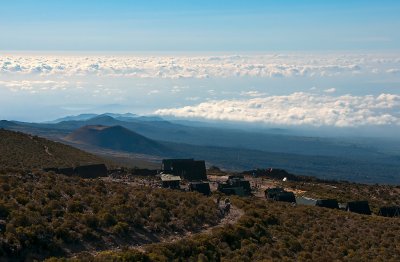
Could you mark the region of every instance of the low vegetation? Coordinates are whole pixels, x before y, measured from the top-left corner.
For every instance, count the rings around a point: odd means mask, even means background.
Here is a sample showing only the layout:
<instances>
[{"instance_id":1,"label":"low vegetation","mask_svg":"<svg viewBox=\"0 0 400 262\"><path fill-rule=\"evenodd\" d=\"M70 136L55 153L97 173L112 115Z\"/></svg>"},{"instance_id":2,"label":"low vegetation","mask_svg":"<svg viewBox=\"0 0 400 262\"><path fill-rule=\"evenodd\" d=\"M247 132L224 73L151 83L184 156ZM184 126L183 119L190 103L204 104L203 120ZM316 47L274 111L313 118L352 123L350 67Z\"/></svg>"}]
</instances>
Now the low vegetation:
<instances>
[{"instance_id":1,"label":"low vegetation","mask_svg":"<svg viewBox=\"0 0 400 262\"><path fill-rule=\"evenodd\" d=\"M245 210L245 214L237 224L214 229L212 234L201 234L172 243L162 243L149 245L144 248L144 252L132 249L115 252L103 252L95 256L79 256L72 261L232 261L400 261L400 220L382 217L361 215L323 208L304 206L295 207L285 203L271 202L249 198L243 199L235 198L233 202L237 206Z\"/></svg>"},{"instance_id":2,"label":"low vegetation","mask_svg":"<svg viewBox=\"0 0 400 262\"><path fill-rule=\"evenodd\" d=\"M41 169L45 167L69 167L82 164L95 163L104 163L104 160L98 157L75 148L39 137L17 132L0 129L0 170L11 169Z\"/></svg>"},{"instance_id":3,"label":"low vegetation","mask_svg":"<svg viewBox=\"0 0 400 262\"><path fill-rule=\"evenodd\" d=\"M14 258L19 260L40 259L53 256L68 256L77 252L102 250L159 241L160 238L196 231L204 226L217 224L219 220L218 211L212 199L197 193L190 193L146 187L136 187L121 183L105 182L101 180L87 180L48 173L29 174L21 173L0 174L0 222L0 257Z\"/></svg>"}]
</instances>

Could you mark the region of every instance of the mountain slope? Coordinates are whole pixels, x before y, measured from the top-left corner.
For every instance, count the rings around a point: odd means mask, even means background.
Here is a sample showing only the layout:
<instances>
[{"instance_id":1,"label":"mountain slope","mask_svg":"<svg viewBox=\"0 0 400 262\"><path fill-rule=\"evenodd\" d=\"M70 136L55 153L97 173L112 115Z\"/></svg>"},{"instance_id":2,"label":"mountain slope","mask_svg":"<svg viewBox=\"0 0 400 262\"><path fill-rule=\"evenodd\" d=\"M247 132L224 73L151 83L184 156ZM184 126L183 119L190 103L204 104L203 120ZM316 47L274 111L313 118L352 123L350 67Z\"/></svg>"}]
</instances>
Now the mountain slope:
<instances>
[{"instance_id":1,"label":"mountain slope","mask_svg":"<svg viewBox=\"0 0 400 262\"><path fill-rule=\"evenodd\" d=\"M14 168L31 169L58 166L73 166L81 164L96 163L104 163L104 160L96 156L70 146L55 142L39 137L17 132L0 129L0 168Z\"/></svg>"},{"instance_id":2,"label":"mountain slope","mask_svg":"<svg viewBox=\"0 0 400 262\"><path fill-rule=\"evenodd\" d=\"M120 126L108 126L96 125L94 126L86 126L78 129L66 137L67 142L68 141L109 149L122 151L149 154L162 154L167 151L167 147L159 143Z\"/></svg>"}]
</instances>

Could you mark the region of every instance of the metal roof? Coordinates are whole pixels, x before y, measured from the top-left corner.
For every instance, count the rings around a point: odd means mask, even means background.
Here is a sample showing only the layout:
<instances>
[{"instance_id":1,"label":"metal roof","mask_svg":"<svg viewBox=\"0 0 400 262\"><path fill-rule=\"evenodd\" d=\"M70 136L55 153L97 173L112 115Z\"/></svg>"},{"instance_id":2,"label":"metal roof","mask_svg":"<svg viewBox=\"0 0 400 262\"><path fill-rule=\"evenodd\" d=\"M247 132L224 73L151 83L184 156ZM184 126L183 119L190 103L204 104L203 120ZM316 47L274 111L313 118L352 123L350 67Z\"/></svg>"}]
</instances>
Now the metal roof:
<instances>
[{"instance_id":1,"label":"metal roof","mask_svg":"<svg viewBox=\"0 0 400 262\"><path fill-rule=\"evenodd\" d=\"M176 176L167 174L161 174L161 180L164 181L181 181L181 180L180 176Z\"/></svg>"}]
</instances>

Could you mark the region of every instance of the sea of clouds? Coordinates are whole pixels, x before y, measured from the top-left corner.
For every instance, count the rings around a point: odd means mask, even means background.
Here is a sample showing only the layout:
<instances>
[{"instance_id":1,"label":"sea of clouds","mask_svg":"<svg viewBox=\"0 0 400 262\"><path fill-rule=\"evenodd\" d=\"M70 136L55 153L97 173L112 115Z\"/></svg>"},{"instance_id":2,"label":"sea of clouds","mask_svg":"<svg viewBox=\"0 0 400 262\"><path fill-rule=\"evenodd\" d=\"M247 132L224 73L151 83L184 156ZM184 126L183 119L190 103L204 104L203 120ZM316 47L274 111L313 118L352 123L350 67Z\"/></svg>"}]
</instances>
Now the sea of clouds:
<instances>
[{"instance_id":1,"label":"sea of clouds","mask_svg":"<svg viewBox=\"0 0 400 262\"><path fill-rule=\"evenodd\" d=\"M400 56L386 55L336 55L254 55L242 56L238 55L230 56L151 56L147 57L135 56L68 56L8 55L0 56L0 76L6 74L29 74L47 76L53 75L76 76L92 75L143 78L197 78L220 77L283 77L306 76L310 77L317 76L336 76L346 74L364 74L368 73L377 74L381 73L394 74L400 74Z\"/></svg>"},{"instance_id":2,"label":"sea of clouds","mask_svg":"<svg viewBox=\"0 0 400 262\"><path fill-rule=\"evenodd\" d=\"M267 96L248 99L234 100L224 100L204 102L194 106L187 106L179 108L159 109L155 113L162 116L172 116L186 118L200 118L216 120L248 122L256 122L274 125L299 125L316 126L355 127L371 125L400 125L400 95L384 94L377 96L368 95L366 96L356 96L348 95L338 96L318 95L310 93L297 92L289 95L279 96Z\"/></svg>"},{"instance_id":3,"label":"sea of clouds","mask_svg":"<svg viewBox=\"0 0 400 262\"><path fill-rule=\"evenodd\" d=\"M104 94L110 97L118 95L122 98L129 96L128 88L117 85L121 79L128 81L137 79L144 80L175 80L196 79L202 81L208 79L255 79L302 79L311 80L315 79L374 78L377 82L388 80L400 83L400 54L300 54L278 55L274 54L262 55L188 56L173 56L159 55L155 56L95 55L39 55L14 54L0 56L0 88L15 93L25 93L30 94L52 92L66 92L73 89L75 93L87 95L89 89L94 95L91 99L98 93ZM365 94L337 94L334 86L317 92L312 88L281 95L271 94L262 90L254 90L245 85L236 97L216 98L212 95L218 92L218 87L204 90L204 95L189 96L181 99L177 97L191 92L192 86L183 84L171 87L170 94L177 96L176 101L188 101L187 106L175 104L172 99L169 108L160 108L153 112L158 115L191 118L253 122L281 125L301 125L342 127L372 125L400 125L400 91L394 87L391 92L378 92L373 95ZM153 88L146 91L147 96L162 97L162 90ZM105 85L106 80L114 84Z\"/></svg>"}]
</instances>

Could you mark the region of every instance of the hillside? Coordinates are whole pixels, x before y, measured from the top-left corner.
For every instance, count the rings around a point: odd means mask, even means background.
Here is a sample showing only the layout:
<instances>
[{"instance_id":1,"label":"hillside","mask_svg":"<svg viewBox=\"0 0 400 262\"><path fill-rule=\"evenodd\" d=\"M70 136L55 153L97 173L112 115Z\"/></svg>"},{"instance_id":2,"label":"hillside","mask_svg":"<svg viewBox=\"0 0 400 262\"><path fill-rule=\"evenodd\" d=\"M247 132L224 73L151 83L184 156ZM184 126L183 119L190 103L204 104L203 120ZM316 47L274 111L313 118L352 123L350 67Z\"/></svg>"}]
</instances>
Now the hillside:
<instances>
[{"instance_id":1,"label":"hillside","mask_svg":"<svg viewBox=\"0 0 400 262\"><path fill-rule=\"evenodd\" d=\"M96 156L83 151L61 143L55 142L39 137L17 132L0 129L0 167L4 169L6 168L29 169L58 166L73 166L81 164L94 163L104 163L104 160Z\"/></svg>"},{"instance_id":2,"label":"hillside","mask_svg":"<svg viewBox=\"0 0 400 262\"><path fill-rule=\"evenodd\" d=\"M97 125L95 126L85 126L78 129L66 137L66 140L73 142L94 146L101 148L116 150L121 151L148 154L162 154L167 151L167 148L159 143L120 126L107 126Z\"/></svg>"},{"instance_id":3,"label":"hillside","mask_svg":"<svg viewBox=\"0 0 400 262\"><path fill-rule=\"evenodd\" d=\"M0 172L0 261L41 261L45 258L55 256L59 257L70 256L77 252L114 249L120 246L133 245L156 242L161 238L173 235L180 235L198 230L203 226L211 226L217 224L220 219L216 208L212 199L197 193L188 193L163 189L157 189L140 185L128 185L124 183L116 183L106 180L86 180L75 177L69 177L40 172L32 174L23 173L22 174Z\"/></svg>"},{"instance_id":4,"label":"hillside","mask_svg":"<svg viewBox=\"0 0 400 262\"><path fill-rule=\"evenodd\" d=\"M156 243L135 248L101 252L93 256L83 253L68 261L202 261L326 261L400 261L400 252L398 244L400 240L400 220L396 218L390 218L362 215L324 208L298 205L294 206L289 203L284 203L252 198L239 198L235 197L232 204L244 210L244 215L233 225L227 225L202 234L197 234L172 242ZM54 261L66 261L64 260L50 260Z\"/></svg>"}]
</instances>

